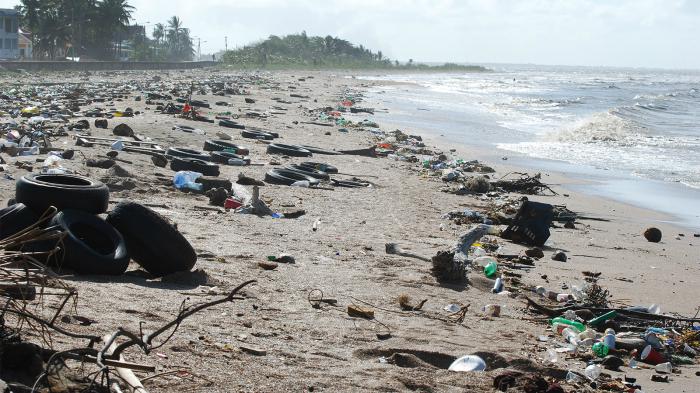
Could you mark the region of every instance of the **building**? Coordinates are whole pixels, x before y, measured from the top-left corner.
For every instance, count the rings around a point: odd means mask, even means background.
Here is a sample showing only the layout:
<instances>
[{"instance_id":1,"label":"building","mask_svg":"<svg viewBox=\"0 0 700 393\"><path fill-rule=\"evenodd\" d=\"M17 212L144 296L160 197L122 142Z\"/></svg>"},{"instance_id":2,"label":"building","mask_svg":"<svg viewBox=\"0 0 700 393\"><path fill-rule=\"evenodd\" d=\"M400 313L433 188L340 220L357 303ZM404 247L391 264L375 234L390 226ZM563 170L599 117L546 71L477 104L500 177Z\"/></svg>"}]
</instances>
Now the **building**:
<instances>
[{"instance_id":1,"label":"building","mask_svg":"<svg viewBox=\"0 0 700 393\"><path fill-rule=\"evenodd\" d=\"M33 45L32 41L31 32L24 29L20 28L18 38L19 58L24 60L25 59L33 59Z\"/></svg>"},{"instance_id":2,"label":"building","mask_svg":"<svg viewBox=\"0 0 700 393\"><path fill-rule=\"evenodd\" d=\"M16 59L20 57L19 45L18 40L19 42L18 12L13 9L0 9L0 59Z\"/></svg>"}]
</instances>

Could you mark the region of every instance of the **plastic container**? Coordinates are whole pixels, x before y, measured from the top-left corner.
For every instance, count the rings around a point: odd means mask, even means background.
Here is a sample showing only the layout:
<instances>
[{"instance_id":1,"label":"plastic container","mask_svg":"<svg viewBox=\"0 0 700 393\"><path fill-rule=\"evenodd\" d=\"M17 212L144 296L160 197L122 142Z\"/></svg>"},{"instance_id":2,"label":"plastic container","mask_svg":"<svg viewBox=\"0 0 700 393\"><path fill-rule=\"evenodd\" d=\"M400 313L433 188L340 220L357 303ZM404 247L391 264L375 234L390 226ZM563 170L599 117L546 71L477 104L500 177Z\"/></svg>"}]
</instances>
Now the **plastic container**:
<instances>
[{"instance_id":1,"label":"plastic container","mask_svg":"<svg viewBox=\"0 0 700 393\"><path fill-rule=\"evenodd\" d=\"M199 191L203 190L203 185L199 183L196 183L196 179L202 176L202 174L198 172L188 171L179 171L174 174L173 181L174 186L178 189L189 189Z\"/></svg>"},{"instance_id":2,"label":"plastic container","mask_svg":"<svg viewBox=\"0 0 700 393\"><path fill-rule=\"evenodd\" d=\"M580 332L584 331L586 326L581 323L576 321L572 321L561 317L557 317L550 320L550 324L561 324L570 326L574 328Z\"/></svg>"},{"instance_id":3,"label":"plastic container","mask_svg":"<svg viewBox=\"0 0 700 393\"><path fill-rule=\"evenodd\" d=\"M461 357L457 359L449 366L448 370L451 371L464 372L477 371L475 372L485 371L486 367L486 364L484 360L478 356L472 355L467 355Z\"/></svg>"},{"instance_id":4,"label":"plastic container","mask_svg":"<svg viewBox=\"0 0 700 393\"><path fill-rule=\"evenodd\" d=\"M603 343L599 342L598 342L594 344L593 343L592 350L598 357L602 358L608 355L609 351L609 347Z\"/></svg>"},{"instance_id":5,"label":"plastic container","mask_svg":"<svg viewBox=\"0 0 700 393\"><path fill-rule=\"evenodd\" d=\"M491 278L495 276L497 272L498 266L497 268L497 263L494 261L490 261L484 268L484 273L487 278Z\"/></svg>"}]
</instances>

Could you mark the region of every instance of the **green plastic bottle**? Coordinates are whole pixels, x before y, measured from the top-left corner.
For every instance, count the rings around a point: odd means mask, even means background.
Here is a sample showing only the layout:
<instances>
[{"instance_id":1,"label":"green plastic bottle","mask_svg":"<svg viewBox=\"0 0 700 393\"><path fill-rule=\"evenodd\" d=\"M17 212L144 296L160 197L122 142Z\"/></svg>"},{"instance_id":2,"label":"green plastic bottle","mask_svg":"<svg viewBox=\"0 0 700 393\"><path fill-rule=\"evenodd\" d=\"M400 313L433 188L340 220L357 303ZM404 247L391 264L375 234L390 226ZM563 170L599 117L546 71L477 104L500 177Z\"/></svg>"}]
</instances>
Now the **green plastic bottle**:
<instances>
[{"instance_id":1,"label":"green plastic bottle","mask_svg":"<svg viewBox=\"0 0 700 393\"><path fill-rule=\"evenodd\" d=\"M492 261L487 264L484 268L484 273L487 278L491 278L495 276L497 272L497 263Z\"/></svg>"},{"instance_id":2,"label":"green plastic bottle","mask_svg":"<svg viewBox=\"0 0 700 393\"><path fill-rule=\"evenodd\" d=\"M597 342L592 346L592 350L597 356L602 358L608 355L609 351L609 347L605 344L601 342Z\"/></svg>"},{"instance_id":3,"label":"green plastic bottle","mask_svg":"<svg viewBox=\"0 0 700 393\"><path fill-rule=\"evenodd\" d=\"M550 324L555 325L553 324L558 324L570 326L581 332L585 330L585 325L577 321L573 321L560 317L556 317L556 318L551 319Z\"/></svg>"}]
</instances>

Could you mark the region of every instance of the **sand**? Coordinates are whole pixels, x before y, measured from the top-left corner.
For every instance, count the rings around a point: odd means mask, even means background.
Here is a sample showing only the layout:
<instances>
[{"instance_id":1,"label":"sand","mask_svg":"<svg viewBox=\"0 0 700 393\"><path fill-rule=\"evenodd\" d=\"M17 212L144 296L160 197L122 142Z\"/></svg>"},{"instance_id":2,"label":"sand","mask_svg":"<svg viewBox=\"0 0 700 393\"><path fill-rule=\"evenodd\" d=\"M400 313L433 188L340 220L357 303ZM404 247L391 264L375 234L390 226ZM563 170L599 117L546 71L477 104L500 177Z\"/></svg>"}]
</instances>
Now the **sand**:
<instances>
[{"instance_id":1,"label":"sand","mask_svg":"<svg viewBox=\"0 0 700 393\"><path fill-rule=\"evenodd\" d=\"M173 170L154 167L148 156L123 152L118 156L133 163L118 163L134 175L135 189L111 192L111 206L124 199L147 204L176 223L200 255L196 267L207 272L211 284L163 282L144 278L134 263L123 277L65 275L64 279L80 293L74 313L99 321L88 327L63 322L64 329L105 335L121 326L133 331L153 329L173 318L182 302L191 304L215 299L248 278L258 282L245 290L246 299L214 307L186 320L168 343L147 356L133 348L124 355L131 361L156 365L158 372L187 369L192 375L167 375L144 382L150 392L195 391L207 392L338 391L493 391L492 380L504 367L525 364L534 369L549 367L582 371L586 364L560 355L557 364L544 364L545 349L556 347L552 342L539 342L537 336L551 334L544 322L524 311L524 299L491 294L486 286L448 287L439 285L431 275L429 262L385 254L386 242L395 242L417 254L430 256L451 246L466 229L440 217L451 210L485 207L485 199L441 193L442 181L418 174L417 164L357 156L314 156L314 160L327 162L374 184L370 189L311 189L271 185L261 186L261 195L275 211L306 210L306 215L296 219L280 219L212 210L205 196L180 192L171 185ZM559 172L543 175L560 196L535 196L530 199L555 204L610 221L578 220L575 229L554 228L543 259L521 277L524 283L553 289L583 280L582 270L601 272L600 284L610 291L616 304L660 304L664 312L695 315L700 241L690 231L662 222L668 217L617 202L576 193L567 188L574 181ZM304 143L332 149L353 149L375 145L376 140L369 132L297 123L311 120L306 110L335 105L345 88L361 91L371 83L344 77L347 72L292 72L264 73L280 87L246 86L257 103L245 104L243 96L220 97L196 94L194 98L229 102L232 106L212 109L240 113L255 109L268 113L273 105L287 108L264 119L240 118L243 124L281 133L281 143ZM116 105L117 110L129 107L144 112L136 117L110 120L110 130L92 129L93 135L110 137L111 127L121 122L164 146L199 148L219 130L232 136L234 142L250 147L252 164L248 167L221 166L222 176L235 179L240 172L262 181L273 160L283 165L305 159L269 156L265 144L245 139L235 130L154 113L155 106L132 100L137 91ZM194 70L181 72L133 72L26 76L33 81L148 83L157 73L166 83L223 76L225 71ZM645 392L695 392L697 366L686 367L668 384L649 382L651 371L623 368L624 374L637 376ZM479 352L489 365L486 373L453 373L445 369L455 357ZM466 159L480 156L468 146L448 146L433 138L425 144ZM108 171L84 166L80 154L64 165L94 179L102 179ZM256 264L282 252L295 256L296 264L282 264L268 272ZM470 305L462 324L449 321L443 307L451 303ZM427 299L422 311L407 312L400 309L396 299L406 293L414 302ZM375 320L348 317L347 305L374 308ZM648 243L640 234L652 224L664 232L662 243ZM311 306L308 296L317 289L338 305ZM14 180L0 181L0 197L6 201L14 195ZM54 348L65 349L84 344L54 334ZM480 309L487 304L503 305L501 317L485 317ZM178 123L203 129L207 135L189 134L171 130ZM89 157L104 155L108 147L76 148ZM519 253L524 247L500 239L505 254ZM567 262L552 261L549 255L563 249L569 257ZM489 162L501 174L515 169L504 162ZM8 164L5 173L17 178L26 172ZM56 146L75 144L68 138L62 138ZM347 117L358 121L372 116L360 114ZM290 93L308 95L309 99L290 98ZM292 104L278 104L273 98L282 97ZM4 76L5 87L15 77ZM403 130L409 134L421 134L420 130ZM47 315L55 304L48 302ZM19 159L2 156L11 163ZM389 357L396 365L381 361ZM393 127L379 124L387 132ZM311 228L319 219L318 231Z\"/></svg>"}]
</instances>

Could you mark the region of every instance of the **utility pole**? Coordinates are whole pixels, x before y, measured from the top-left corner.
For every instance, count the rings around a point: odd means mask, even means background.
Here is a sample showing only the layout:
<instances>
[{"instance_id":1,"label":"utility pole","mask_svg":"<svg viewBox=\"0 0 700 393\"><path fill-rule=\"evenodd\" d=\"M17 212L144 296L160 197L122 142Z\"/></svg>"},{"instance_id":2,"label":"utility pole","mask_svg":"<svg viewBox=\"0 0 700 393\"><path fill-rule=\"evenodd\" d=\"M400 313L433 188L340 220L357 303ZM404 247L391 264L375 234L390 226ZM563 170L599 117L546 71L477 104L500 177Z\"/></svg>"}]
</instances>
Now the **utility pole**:
<instances>
[{"instance_id":1,"label":"utility pole","mask_svg":"<svg viewBox=\"0 0 700 393\"><path fill-rule=\"evenodd\" d=\"M225 53L227 50L227 36L225 36Z\"/></svg>"},{"instance_id":2,"label":"utility pole","mask_svg":"<svg viewBox=\"0 0 700 393\"><path fill-rule=\"evenodd\" d=\"M201 60L201 38L198 38L198 60Z\"/></svg>"}]
</instances>

